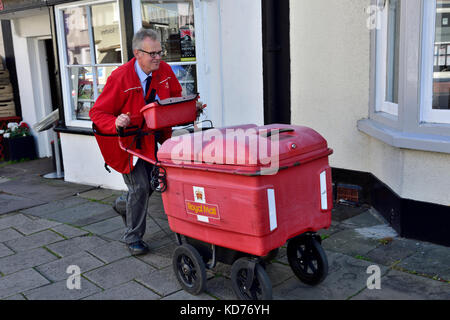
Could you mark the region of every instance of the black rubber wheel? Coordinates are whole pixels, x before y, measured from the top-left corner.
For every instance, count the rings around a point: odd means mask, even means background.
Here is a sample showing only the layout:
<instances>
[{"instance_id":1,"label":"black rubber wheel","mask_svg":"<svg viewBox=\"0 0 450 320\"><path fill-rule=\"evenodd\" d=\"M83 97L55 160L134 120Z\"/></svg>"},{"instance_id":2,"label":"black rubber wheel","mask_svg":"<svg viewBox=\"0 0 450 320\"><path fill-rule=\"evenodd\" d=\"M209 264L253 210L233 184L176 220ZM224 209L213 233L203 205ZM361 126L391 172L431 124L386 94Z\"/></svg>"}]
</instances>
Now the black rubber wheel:
<instances>
[{"instance_id":1,"label":"black rubber wheel","mask_svg":"<svg viewBox=\"0 0 450 320\"><path fill-rule=\"evenodd\" d=\"M255 263L254 268L254 276L253 281L249 287L246 286L247 278L249 272L248 268L250 259L245 257L237 260L233 263L231 270L231 275L232 287L238 299L245 300L272 300L272 285L267 273L263 267L259 263Z\"/></svg>"},{"instance_id":2,"label":"black rubber wheel","mask_svg":"<svg viewBox=\"0 0 450 320\"><path fill-rule=\"evenodd\" d=\"M203 292L206 287L206 272L205 265L202 258L196 249L192 246L188 244L183 244L175 249L173 256L173 268L176 276L183 289L193 295L197 295Z\"/></svg>"},{"instance_id":3,"label":"black rubber wheel","mask_svg":"<svg viewBox=\"0 0 450 320\"><path fill-rule=\"evenodd\" d=\"M320 243L312 236L300 236L289 241L287 248L287 255L290 266L296 276L304 283L310 285L316 285L322 282L328 274L328 263L326 255Z\"/></svg>"}]
</instances>

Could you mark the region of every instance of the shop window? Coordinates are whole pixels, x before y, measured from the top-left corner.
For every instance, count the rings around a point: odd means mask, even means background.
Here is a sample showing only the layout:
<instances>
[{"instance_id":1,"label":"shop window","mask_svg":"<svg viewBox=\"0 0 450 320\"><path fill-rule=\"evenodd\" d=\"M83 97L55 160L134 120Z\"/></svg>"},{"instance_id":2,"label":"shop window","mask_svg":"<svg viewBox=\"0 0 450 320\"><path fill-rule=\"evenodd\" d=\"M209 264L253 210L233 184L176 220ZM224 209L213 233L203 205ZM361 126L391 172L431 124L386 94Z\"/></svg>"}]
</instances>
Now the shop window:
<instances>
[{"instance_id":1,"label":"shop window","mask_svg":"<svg viewBox=\"0 0 450 320\"><path fill-rule=\"evenodd\" d=\"M120 32L119 10L117 1L93 1L80 3L76 5L62 5L55 8L57 23L58 38L62 40L59 43L64 104L65 109L66 125L87 127L91 124L85 120L90 120L88 115L89 111L102 91L108 77L116 68L122 64L122 50Z\"/></svg>"},{"instance_id":2,"label":"shop window","mask_svg":"<svg viewBox=\"0 0 450 320\"><path fill-rule=\"evenodd\" d=\"M183 89L183 96L197 92L197 64L195 44L195 32L194 9L193 0L164 1L142 0L140 8L143 27L155 30L159 35L164 53L163 60L171 66Z\"/></svg>"}]
</instances>

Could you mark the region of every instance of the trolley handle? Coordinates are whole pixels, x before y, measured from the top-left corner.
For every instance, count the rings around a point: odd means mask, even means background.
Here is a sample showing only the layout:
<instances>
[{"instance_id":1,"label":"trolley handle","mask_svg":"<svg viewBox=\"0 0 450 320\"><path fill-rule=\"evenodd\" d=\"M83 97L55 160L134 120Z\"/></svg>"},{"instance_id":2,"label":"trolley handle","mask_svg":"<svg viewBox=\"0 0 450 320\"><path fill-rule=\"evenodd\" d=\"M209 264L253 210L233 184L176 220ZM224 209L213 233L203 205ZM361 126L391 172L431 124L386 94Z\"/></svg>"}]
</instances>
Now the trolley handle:
<instances>
[{"instance_id":1,"label":"trolley handle","mask_svg":"<svg viewBox=\"0 0 450 320\"><path fill-rule=\"evenodd\" d=\"M283 129L272 129L269 131L267 133L265 137L268 138L272 136L274 134L279 134L289 132L294 132L295 130L291 128L285 128Z\"/></svg>"},{"instance_id":2,"label":"trolley handle","mask_svg":"<svg viewBox=\"0 0 450 320\"><path fill-rule=\"evenodd\" d=\"M134 136L139 134L143 131L138 127L140 126L130 126L125 128L123 127L118 127L117 129L117 133L119 137L125 137ZM125 129L137 129L137 130L125 132Z\"/></svg>"}]
</instances>

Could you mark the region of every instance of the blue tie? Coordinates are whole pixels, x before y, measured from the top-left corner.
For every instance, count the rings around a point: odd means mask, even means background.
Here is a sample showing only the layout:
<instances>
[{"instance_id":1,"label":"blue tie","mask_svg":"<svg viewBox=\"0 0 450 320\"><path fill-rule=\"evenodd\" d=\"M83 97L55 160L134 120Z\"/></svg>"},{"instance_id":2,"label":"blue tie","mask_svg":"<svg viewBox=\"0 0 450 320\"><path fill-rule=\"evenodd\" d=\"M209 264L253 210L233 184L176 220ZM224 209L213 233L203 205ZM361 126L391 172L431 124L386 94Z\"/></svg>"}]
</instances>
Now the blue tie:
<instances>
[{"instance_id":1,"label":"blue tie","mask_svg":"<svg viewBox=\"0 0 450 320\"><path fill-rule=\"evenodd\" d=\"M149 88L150 84L152 80L152 76L150 76L152 75L148 76L146 80L145 90L144 92L146 98Z\"/></svg>"}]
</instances>

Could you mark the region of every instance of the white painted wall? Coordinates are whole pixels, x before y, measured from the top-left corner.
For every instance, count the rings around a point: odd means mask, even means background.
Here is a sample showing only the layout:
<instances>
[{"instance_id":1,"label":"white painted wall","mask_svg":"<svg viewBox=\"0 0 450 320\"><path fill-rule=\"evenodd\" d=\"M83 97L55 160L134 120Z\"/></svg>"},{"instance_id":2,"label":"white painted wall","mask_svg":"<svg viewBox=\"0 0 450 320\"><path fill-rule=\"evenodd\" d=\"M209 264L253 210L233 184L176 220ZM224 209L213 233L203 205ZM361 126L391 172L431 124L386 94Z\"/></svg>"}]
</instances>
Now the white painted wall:
<instances>
[{"instance_id":1,"label":"white painted wall","mask_svg":"<svg viewBox=\"0 0 450 320\"><path fill-rule=\"evenodd\" d=\"M50 36L49 27L48 14L46 22L43 17L31 17L12 20L12 34L20 99L21 103L23 121L32 126L40 120L46 115L51 112L51 100L49 90L48 72L45 59L45 49L42 43L35 37L22 37L21 34L25 34L23 26L27 26L26 29L33 29L26 22L34 24L46 24L49 28L40 27L36 29L45 32L41 33L34 32L33 35L43 37ZM36 139L38 152L38 157L46 157L52 155L50 144L50 138L47 131L39 133L32 130L33 135ZM22 32L18 32L17 27L22 27Z\"/></svg>"},{"instance_id":2,"label":"white painted wall","mask_svg":"<svg viewBox=\"0 0 450 320\"><path fill-rule=\"evenodd\" d=\"M107 172L104 167L104 162L97 144L95 138L92 136L60 133L61 142L64 168L65 181L103 187L118 190L127 190L125 183L123 181L122 175L111 169L111 173Z\"/></svg>"},{"instance_id":3,"label":"white painted wall","mask_svg":"<svg viewBox=\"0 0 450 320\"><path fill-rule=\"evenodd\" d=\"M369 103L370 42L369 31L366 25L368 17L364 10L369 4L369 0L338 0L302 1L290 0L291 40L291 66L292 124L311 126L326 138L334 153L330 158L331 165L340 168L370 172L404 198L446 205L450 205L450 155L437 153L394 148L357 130L357 120L368 117Z\"/></svg>"}]
</instances>

